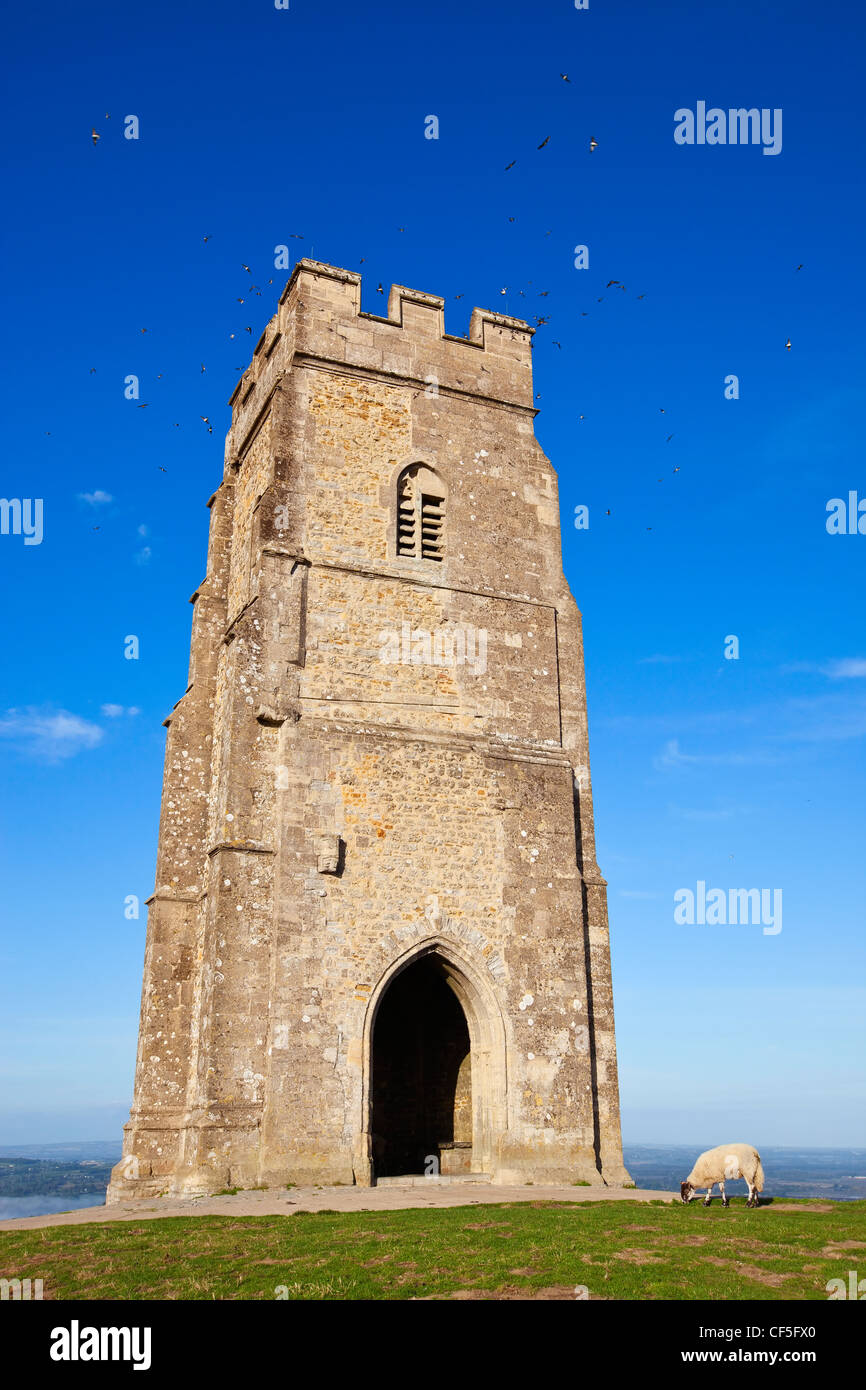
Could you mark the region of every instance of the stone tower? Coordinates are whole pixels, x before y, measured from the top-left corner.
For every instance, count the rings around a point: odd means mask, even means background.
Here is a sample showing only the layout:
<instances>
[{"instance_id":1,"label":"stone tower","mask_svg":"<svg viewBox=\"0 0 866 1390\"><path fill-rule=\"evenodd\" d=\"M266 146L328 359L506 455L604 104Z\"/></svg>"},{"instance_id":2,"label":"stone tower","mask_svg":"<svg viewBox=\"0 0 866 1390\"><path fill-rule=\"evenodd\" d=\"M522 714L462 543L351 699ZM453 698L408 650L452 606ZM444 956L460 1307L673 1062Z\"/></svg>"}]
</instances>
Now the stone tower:
<instances>
[{"instance_id":1,"label":"stone tower","mask_svg":"<svg viewBox=\"0 0 866 1390\"><path fill-rule=\"evenodd\" d=\"M305 259L297 266L233 396L223 482L212 498L207 574L195 594L189 684L169 719L155 892L150 900L134 1104L108 1200L288 1183L370 1183L387 1176L428 1173L488 1175L493 1182L624 1184L605 884L595 860L580 614L562 573L556 474L533 436L532 330L525 322L475 308L466 339L444 333L443 299L394 285L385 318L360 311L360 275Z\"/></svg>"}]
</instances>

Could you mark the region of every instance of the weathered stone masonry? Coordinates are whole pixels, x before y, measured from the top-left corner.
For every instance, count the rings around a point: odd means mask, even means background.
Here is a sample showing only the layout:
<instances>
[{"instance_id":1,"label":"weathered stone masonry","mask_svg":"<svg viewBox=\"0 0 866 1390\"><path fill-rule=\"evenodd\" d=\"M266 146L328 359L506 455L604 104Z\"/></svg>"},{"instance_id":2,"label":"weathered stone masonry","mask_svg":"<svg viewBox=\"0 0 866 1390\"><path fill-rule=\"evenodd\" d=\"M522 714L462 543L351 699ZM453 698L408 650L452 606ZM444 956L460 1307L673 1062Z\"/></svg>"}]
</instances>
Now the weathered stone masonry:
<instances>
[{"instance_id":1,"label":"weathered stone masonry","mask_svg":"<svg viewBox=\"0 0 866 1390\"><path fill-rule=\"evenodd\" d=\"M471 1170L501 1181L623 1183L605 882L595 862L580 615L562 573L556 475L533 436L532 330L522 321L474 309L467 340L445 335L442 299L394 286L386 319L360 312L360 276L306 259L298 265L233 397L223 482L212 499L207 573L194 601L189 687L169 719L155 893L150 901L134 1103L108 1201L290 1182L363 1183L435 1155L445 1172ZM383 660L388 633L435 634L446 657L456 627L486 634L486 663L417 659ZM441 559L398 554L399 479L418 464L416 524L441 528Z\"/></svg>"}]
</instances>

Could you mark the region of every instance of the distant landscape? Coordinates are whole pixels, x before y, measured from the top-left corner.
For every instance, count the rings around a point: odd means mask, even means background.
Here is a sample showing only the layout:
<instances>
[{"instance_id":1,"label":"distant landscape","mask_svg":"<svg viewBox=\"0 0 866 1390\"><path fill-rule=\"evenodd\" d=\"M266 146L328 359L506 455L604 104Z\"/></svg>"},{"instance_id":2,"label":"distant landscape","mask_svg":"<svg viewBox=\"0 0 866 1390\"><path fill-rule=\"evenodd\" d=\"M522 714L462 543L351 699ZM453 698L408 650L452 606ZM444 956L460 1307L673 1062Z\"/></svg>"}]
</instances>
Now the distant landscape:
<instances>
[{"instance_id":1,"label":"distant landscape","mask_svg":"<svg viewBox=\"0 0 866 1390\"><path fill-rule=\"evenodd\" d=\"M94 1141L78 1143L6 1147L0 1154L0 1220L20 1216L46 1214L72 1208L102 1205L112 1166L122 1155L119 1141ZM866 1198L866 1149L761 1148L766 1178L764 1197L801 1198L825 1198L842 1201ZM625 1161L637 1188L677 1191L701 1149L712 1146L709 1141L703 1145L681 1146L624 1145ZM732 1183L730 1191L736 1196L745 1191L744 1183Z\"/></svg>"},{"instance_id":2,"label":"distant landscape","mask_svg":"<svg viewBox=\"0 0 866 1390\"><path fill-rule=\"evenodd\" d=\"M760 1145L760 1150L766 1181L763 1197L802 1198L821 1197L839 1201L866 1198L866 1148L832 1149L773 1147ZM624 1145L625 1162L637 1187L678 1190L700 1152L717 1144L717 1140L710 1139L693 1147L677 1145L673 1146ZM736 1181L728 1185L729 1194L738 1195L746 1190L744 1181Z\"/></svg>"}]
</instances>

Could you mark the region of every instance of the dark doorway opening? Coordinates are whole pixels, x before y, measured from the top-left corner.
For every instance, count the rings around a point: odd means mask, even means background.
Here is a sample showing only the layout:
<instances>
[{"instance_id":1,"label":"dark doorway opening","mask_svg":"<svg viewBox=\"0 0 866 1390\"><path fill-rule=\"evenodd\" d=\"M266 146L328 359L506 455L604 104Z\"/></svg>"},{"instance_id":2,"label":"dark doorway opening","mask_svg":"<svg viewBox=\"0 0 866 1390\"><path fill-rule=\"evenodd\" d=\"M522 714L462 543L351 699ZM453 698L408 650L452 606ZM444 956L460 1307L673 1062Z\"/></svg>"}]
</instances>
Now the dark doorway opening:
<instances>
[{"instance_id":1,"label":"dark doorway opening","mask_svg":"<svg viewBox=\"0 0 866 1390\"><path fill-rule=\"evenodd\" d=\"M403 970L388 988L378 1008L373 1031L372 1064L372 1133L374 1176L379 1177L447 1171L471 1167L472 1105L470 1036L464 1012L450 985L441 961L432 953Z\"/></svg>"}]
</instances>

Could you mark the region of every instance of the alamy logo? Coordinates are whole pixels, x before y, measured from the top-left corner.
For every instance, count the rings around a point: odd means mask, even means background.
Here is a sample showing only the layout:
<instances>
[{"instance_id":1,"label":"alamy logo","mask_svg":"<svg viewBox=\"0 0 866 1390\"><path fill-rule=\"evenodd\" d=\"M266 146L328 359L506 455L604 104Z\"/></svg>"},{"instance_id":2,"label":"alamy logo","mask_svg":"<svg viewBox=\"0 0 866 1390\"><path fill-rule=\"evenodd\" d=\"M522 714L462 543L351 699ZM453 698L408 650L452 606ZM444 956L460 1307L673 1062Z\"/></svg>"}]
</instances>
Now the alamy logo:
<instances>
[{"instance_id":1,"label":"alamy logo","mask_svg":"<svg viewBox=\"0 0 866 1390\"><path fill-rule=\"evenodd\" d=\"M696 892L689 889L678 889L674 895L674 920L677 924L698 925L763 925L763 935L775 935L782 931L782 889L756 889L713 889L707 890L705 881L697 881Z\"/></svg>"},{"instance_id":2,"label":"alamy logo","mask_svg":"<svg viewBox=\"0 0 866 1390\"><path fill-rule=\"evenodd\" d=\"M0 498L0 534L24 535L24 545L40 545L43 538L43 499Z\"/></svg>"},{"instance_id":3,"label":"alamy logo","mask_svg":"<svg viewBox=\"0 0 866 1390\"><path fill-rule=\"evenodd\" d=\"M424 629L413 629L409 621L403 621L399 634L396 630L384 630L379 633L380 650L379 657L384 664L431 665L443 667L468 665L475 675L484 674L487 668L487 630L476 630L471 626L439 629L432 633Z\"/></svg>"},{"instance_id":4,"label":"alamy logo","mask_svg":"<svg viewBox=\"0 0 866 1390\"><path fill-rule=\"evenodd\" d=\"M80 1327L78 1320L73 1319L69 1327L54 1327L51 1332L50 1358L57 1361L132 1361L134 1370L148 1370L151 1365L151 1348L152 1332L150 1327Z\"/></svg>"},{"instance_id":5,"label":"alamy logo","mask_svg":"<svg viewBox=\"0 0 866 1390\"><path fill-rule=\"evenodd\" d=\"M43 1280L26 1278L22 1280L17 1278L9 1279L3 1277L0 1281L0 1301L41 1301L43 1297Z\"/></svg>"},{"instance_id":6,"label":"alamy logo","mask_svg":"<svg viewBox=\"0 0 866 1390\"><path fill-rule=\"evenodd\" d=\"M861 534L866 535L866 498L860 500L856 489L848 492L847 505L845 499L839 498L830 499L826 505L827 517L825 525L827 533L833 535L852 535Z\"/></svg>"},{"instance_id":7,"label":"alamy logo","mask_svg":"<svg viewBox=\"0 0 866 1390\"><path fill-rule=\"evenodd\" d=\"M858 1279L858 1271L849 1269L847 1287L843 1278L832 1278L826 1283L825 1288L831 1300L847 1299L861 1301L866 1300L866 1279Z\"/></svg>"},{"instance_id":8,"label":"alamy logo","mask_svg":"<svg viewBox=\"0 0 866 1390\"><path fill-rule=\"evenodd\" d=\"M725 109L713 107L708 110L705 101L698 101L694 112L689 108L680 108L674 114L675 125L674 140L679 145L762 144L764 155L778 155L782 150L782 109L750 108Z\"/></svg>"}]
</instances>

